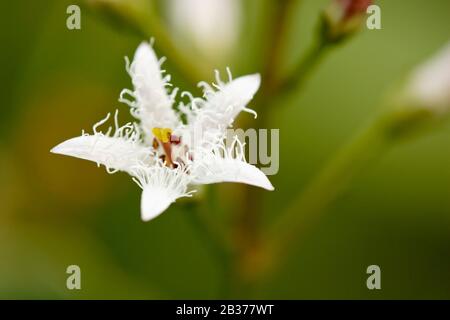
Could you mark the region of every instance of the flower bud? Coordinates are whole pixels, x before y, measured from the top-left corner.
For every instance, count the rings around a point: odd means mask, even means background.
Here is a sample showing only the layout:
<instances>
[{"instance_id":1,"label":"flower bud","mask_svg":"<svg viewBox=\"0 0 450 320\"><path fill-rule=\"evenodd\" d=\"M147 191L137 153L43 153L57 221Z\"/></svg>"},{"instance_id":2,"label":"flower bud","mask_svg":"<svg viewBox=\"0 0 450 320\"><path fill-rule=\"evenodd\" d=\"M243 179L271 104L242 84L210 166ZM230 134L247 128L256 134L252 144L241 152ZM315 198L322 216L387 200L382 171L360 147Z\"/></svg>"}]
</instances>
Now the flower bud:
<instances>
[{"instance_id":1,"label":"flower bud","mask_svg":"<svg viewBox=\"0 0 450 320\"><path fill-rule=\"evenodd\" d=\"M322 34L328 42L338 42L350 36L360 28L365 18L367 8L372 4L372 0L332 0L330 4L324 10L322 18Z\"/></svg>"},{"instance_id":2,"label":"flower bud","mask_svg":"<svg viewBox=\"0 0 450 320\"><path fill-rule=\"evenodd\" d=\"M438 114L445 113L450 111L450 42L434 56L415 70L412 75L407 85L405 94L408 100L413 104L420 107L426 108Z\"/></svg>"},{"instance_id":3,"label":"flower bud","mask_svg":"<svg viewBox=\"0 0 450 320\"><path fill-rule=\"evenodd\" d=\"M450 42L444 48L428 61L418 67L414 70L404 86L391 102L393 107L389 113L385 116L385 124L390 136L401 137L407 136L419 130L446 118L449 114L450 108Z\"/></svg>"}]
</instances>

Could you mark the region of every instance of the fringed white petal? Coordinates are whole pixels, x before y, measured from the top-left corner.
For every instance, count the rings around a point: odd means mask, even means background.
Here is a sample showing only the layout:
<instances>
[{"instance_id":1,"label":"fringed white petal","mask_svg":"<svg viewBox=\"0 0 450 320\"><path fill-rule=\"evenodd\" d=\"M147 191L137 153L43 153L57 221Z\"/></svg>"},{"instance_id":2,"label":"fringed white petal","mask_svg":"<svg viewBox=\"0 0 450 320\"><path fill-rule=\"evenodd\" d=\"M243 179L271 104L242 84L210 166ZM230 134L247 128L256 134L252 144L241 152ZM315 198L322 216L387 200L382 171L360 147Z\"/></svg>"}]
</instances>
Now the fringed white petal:
<instances>
[{"instance_id":1,"label":"fringed white petal","mask_svg":"<svg viewBox=\"0 0 450 320\"><path fill-rule=\"evenodd\" d=\"M203 86L205 100L191 98L190 109L185 107L181 110L186 113L192 130L196 131L195 135L199 135L200 130L206 141L212 141L224 133L225 129L231 125L238 114L242 111L250 112L256 116L254 111L246 107L257 91L260 85L260 74L254 74L240 77L232 81L230 73L228 69L230 81L227 83L223 83L216 72L216 83L213 87L203 82L198 85ZM207 137L204 133L208 133Z\"/></svg>"},{"instance_id":2,"label":"fringed white petal","mask_svg":"<svg viewBox=\"0 0 450 320\"><path fill-rule=\"evenodd\" d=\"M95 162L99 165L104 165L109 173L117 171L124 171L129 172L130 168L137 165L139 163L148 164L153 161L154 156L151 150L141 143L140 132L135 123L128 123L120 127L118 123L118 111L116 110L114 117L114 127L109 127L105 133L98 131L99 127L107 122L110 117L110 113L103 119L94 125L92 135L83 132L81 136L67 140L50 150L53 153L71 156Z\"/></svg>"},{"instance_id":3,"label":"fringed white petal","mask_svg":"<svg viewBox=\"0 0 450 320\"><path fill-rule=\"evenodd\" d=\"M259 88L260 84L260 75L258 74L246 75L233 80L231 80L231 76L229 74L230 80L228 83L223 83L220 79L217 72L215 88L218 90L214 91L211 87L205 87L203 84L204 94L207 100L204 108L214 112L223 117L228 117L227 119L223 118L221 123L227 125L243 110L253 97Z\"/></svg>"},{"instance_id":4,"label":"fringed white petal","mask_svg":"<svg viewBox=\"0 0 450 320\"><path fill-rule=\"evenodd\" d=\"M263 188L271 191L275 189L265 174L255 166L250 164L245 161L243 150L243 144L236 139L234 144L228 148L220 144L215 147L212 152L202 152L194 154L195 160L192 172L193 179L193 183L198 184L206 184L224 182L232 182L243 183Z\"/></svg>"},{"instance_id":5,"label":"fringed white petal","mask_svg":"<svg viewBox=\"0 0 450 320\"><path fill-rule=\"evenodd\" d=\"M199 184L207 184L223 182L234 182L247 184L263 188L271 191L275 189L265 174L255 166L244 161L233 159L228 159L217 156L209 158L207 161L202 161L202 165L196 167L193 173L194 177L194 183Z\"/></svg>"},{"instance_id":6,"label":"fringed white petal","mask_svg":"<svg viewBox=\"0 0 450 320\"><path fill-rule=\"evenodd\" d=\"M157 162L154 166L148 167L139 166L135 167L132 173L134 177L133 179L143 190L141 198L141 217L144 221L148 221L158 216L168 208L177 199L181 197L190 197L193 191L187 192L187 187L190 180L186 167L170 168L166 166L161 162Z\"/></svg>"},{"instance_id":7,"label":"fringed white petal","mask_svg":"<svg viewBox=\"0 0 450 320\"><path fill-rule=\"evenodd\" d=\"M164 75L165 71L160 69L163 59L159 60L150 44L143 42L137 49L133 61L130 66L126 66L132 79L134 91L126 89L122 91L119 100L131 106L131 114L142 122L142 127L149 140L152 136L151 129L155 127L170 128L174 128L179 125L179 120L172 107L177 89L174 89L169 96L167 88L171 86L169 75Z\"/></svg>"},{"instance_id":8,"label":"fringed white petal","mask_svg":"<svg viewBox=\"0 0 450 320\"><path fill-rule=\"evenodd\" d=\"M110 173L114 170L124 171L128 172L130 168L141 162L148 162L150 159L150 150L139 144L128 141L122 138L118 138L96 135L84 135L67 140L58 145L51 150L52 153L65 155L79 158L95 162L99 165L104 165Z\"/></svg>"}]
</instances>

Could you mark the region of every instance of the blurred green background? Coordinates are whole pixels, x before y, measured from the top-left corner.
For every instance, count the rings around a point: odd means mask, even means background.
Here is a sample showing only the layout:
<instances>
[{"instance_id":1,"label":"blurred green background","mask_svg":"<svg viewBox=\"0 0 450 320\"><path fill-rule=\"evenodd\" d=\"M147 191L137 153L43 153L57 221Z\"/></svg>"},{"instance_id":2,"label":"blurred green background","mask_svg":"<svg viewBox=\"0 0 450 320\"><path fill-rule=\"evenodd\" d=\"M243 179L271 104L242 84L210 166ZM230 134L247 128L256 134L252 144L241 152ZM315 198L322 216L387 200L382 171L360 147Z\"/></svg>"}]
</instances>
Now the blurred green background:
<instances>
[{"instance_id":1,"label":"blurred green background","mask_svg":"<svg viewBox=\"0 0 450 320\"><path fill-rule=\"evenodd\" d=\"M33 1L1 1L4 25L0 30L2 42L1 58L0 167L0 298L143 298L217 298L220 268L187 218L183 204L176 204L156 220L144 224L139 217L140 189L124 174L109 175L89 162L51 154L49 150L61 141L80 134L81 129L88 130L109 111L119 108L122 121L128 118L127 107L117 102L120 89L132 86L124 67L123 56L132 56L137 45L144 39L119 25L113 26L83 2L59 0ZM257 288L252 298L314 299L357 298L380 299L450 298L450 123L425 135L397 146L356 180L351 187L301 239L285 265ZM313 75L304 90L277 101L266 114L270 128L280 128L280 172L270 178L276 191L258 193L264 205L264 222L269 225L338 148L375 113L386 92L414 67L441 47L449 40L450 2L446 0L377 1L382 10L382 30L366 30L328 56ZM212 65L217 67L230 66L235 76L260 71L268 32L265 20L274 1L243 0L239 39L233 53ZM303 0L296 8L288 37L283 69L288 71L311 42L319 11L328 1ZM225 223L235 217L233 185L213 186L222 200L221 209L209 212L212 219ZM82 291L66 290L66 266L78 264L82 271ZM82 12L82 30L66 29L66 9L69 4L79 4ZM366 287L366 267L372 264L380 265L382 290L369 291ZM165 65L173 75L175 86L191 89L173 70L169 60ZM201 60L201 55L192 48L185 48L188 59ZM166 21L165 1L158 1L160 16ZM177 39L174 33L175 43L187 43L187 38Z\"/></svg>"}]
</instances>

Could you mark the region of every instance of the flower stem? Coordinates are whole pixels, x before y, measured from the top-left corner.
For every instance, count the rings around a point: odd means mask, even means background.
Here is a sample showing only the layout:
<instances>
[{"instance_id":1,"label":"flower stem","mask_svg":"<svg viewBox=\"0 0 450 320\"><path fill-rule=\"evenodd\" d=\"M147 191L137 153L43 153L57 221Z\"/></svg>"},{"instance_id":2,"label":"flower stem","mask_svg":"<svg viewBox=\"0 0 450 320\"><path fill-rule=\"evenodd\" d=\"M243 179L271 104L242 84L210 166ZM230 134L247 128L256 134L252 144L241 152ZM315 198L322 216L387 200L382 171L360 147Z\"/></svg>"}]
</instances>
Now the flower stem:
<instances>
[{"instance_id":1,"label":"flower stem","mask_svg":"<svg viewBox=\"0 0 450 320\"><path fill-rule=\"evenodd\" d=\"M213 258L221 273L220 278L219 290L218 294L220 298L224 299L228 298L230 293L231 251L228 245L222 237L220 237L220 233L206 218L206 216L211 214L209 202L202 203L192 203L188 205L192 208L185 214L189 219L190 224L193 226L199 236L202 243L206 246L209 253Z\"/></svg>"},{"instance_id":2,"label":"flower stem","mask_svg":"<svg viewBox=\"0 0 450 320\"><path fill-rule=\"evenodd\" d=\"M234 244L236 248L233 264L233 272L232 276L234 288L233 294L239 298L248 298L253 293L255 282L255 278L252 272L253 265L258 263L259 257L261 239L260 234L261 225L260 220L263 209L261 201L261 191L252 186L240 186L240 198L243 199L237 214L236 221L235 239ZM257 129L265 127L267 119L263 114L271 103L275 95L276 84L280 76L279 72L286 43L286 37L291 16L294 7L298 2L298 0L280 0L273 4L273 11L269 23L272 31L269 35L267 50L265 54L266 59L265 64L262 68L263 72L263 77L262 87L254 103L257 106L259 115L255 122L252 118L251 126ZM249 123L243 125L245 128L251 124Z\"/></svg>"},{"instance_id":3,"label":"flower stem","mask_svg":"<svg viewBox=\"0 0 450 320\"><path fill-rule=\"evenodd\" d=\"M393 104L389 108L382 113L358 134L328 162L324 168L286 210L268 232L266 248L271 254L271 262L279 263L292 245L296 245L300 236L304 235L311 226L320 219L325 210L349 185L356 176L361 173L375 160L397 142L421 132L431 126L433 127L443 121L427 109L423 109L411 107L397 108Z\"/></svg>"},{"instance_id":4,"label":"flower stem","mask_svg":"<svg viewBox=\"0 0 450 320\"><path fill-rule=\"evenodd\" d=\"M271 26L271 33L270 35L271 41L268 41L268 49L266 55L265 65L263 69L263 85L262 90L266 96L271 95L275 89L280 77L280 71L282 67L284 52L286 48L288 31L296 5L298 4L299 0L281 0L283 1L278 1L273 5L275 6Z\"/></svg>"},{"instance_id":5,"label":"flower stem","mask_svg":"<svg viewBox=\"0 0 450 320\"><path fill-rule=\"evenodd\" d=\"M332 47L330 43L325 42L323 38L317 36L312 45L306 52L297 65L292 73L285 78L281 80L277 87L278 91L282 93L295 90L299 90L304 85L306 81L322 59L331 47Z\"/></svg>"},{"instance_id":6,"label":"flower stem","mask_svg":"<svg viewBox=\"0 0 450 320\"><path fill-rule=\"evenodd\" d=\"M386 132L386 126L387 122L382 117L372 123L359 134L332 159L301 194L287 209L269 231L268 238L269 239L268 248L273 255L272 260L280 260L292 246L298 244L298 238L305 234L307 228L309 228L320 218L323 213L325 208L330 205L349 184L353 178L363 171L372 161L382 154L389 145L392 140Z\"/></svg>"}]
</instances>

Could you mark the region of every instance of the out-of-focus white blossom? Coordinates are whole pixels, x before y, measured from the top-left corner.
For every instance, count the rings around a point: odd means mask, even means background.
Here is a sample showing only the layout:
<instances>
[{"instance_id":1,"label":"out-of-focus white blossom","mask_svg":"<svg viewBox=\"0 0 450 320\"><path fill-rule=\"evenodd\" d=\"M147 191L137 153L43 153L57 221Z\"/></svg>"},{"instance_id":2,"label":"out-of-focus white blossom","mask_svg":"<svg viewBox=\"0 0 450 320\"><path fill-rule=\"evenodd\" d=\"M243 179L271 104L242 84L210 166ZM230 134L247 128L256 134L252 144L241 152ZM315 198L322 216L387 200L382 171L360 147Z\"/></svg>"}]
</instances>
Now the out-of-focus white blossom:
<instances>
[{"instance_id":1,"label":"out-of-focus white blossom","mask_svg":"<svg viewBox=\"0 0 450 320\"><path fill-rule=\"evenodd\" d=\"M414 103L440 113L448 112L450 109L450 42L445 47L429 60L417 68L413 73L410 81L407 87L407 95Z\"/></svg>"},{"instance_id":2,"label":"out-of-focus white blossom","mask_svg":"<svg viewBox=\"0 0 450 320\"><path fill-rule=\"evenodd\" d=\"M169 0L168 7L169 19L176 33L181 37L186 37L204 56L214 59L219 59L224 57L229 54L238 39L241 23L241 0Z\"/></svg>"}]
</instances>

